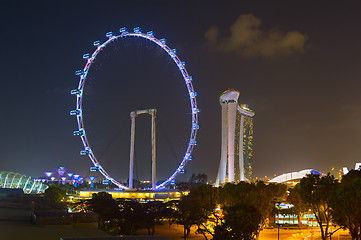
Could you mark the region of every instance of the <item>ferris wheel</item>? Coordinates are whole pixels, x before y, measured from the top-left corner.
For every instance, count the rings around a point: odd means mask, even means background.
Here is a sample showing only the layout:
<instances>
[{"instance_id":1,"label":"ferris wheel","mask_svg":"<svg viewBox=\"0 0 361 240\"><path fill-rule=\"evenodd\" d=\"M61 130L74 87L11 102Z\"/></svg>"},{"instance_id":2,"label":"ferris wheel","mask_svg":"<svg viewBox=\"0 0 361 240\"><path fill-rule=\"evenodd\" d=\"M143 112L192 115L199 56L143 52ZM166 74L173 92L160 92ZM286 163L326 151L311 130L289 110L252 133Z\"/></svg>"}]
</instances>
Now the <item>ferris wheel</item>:
<instances>
[{"instance_id":1,"label":"ferris wheel","mask_svg":"<svg viewBox=\"0 0 361 240\"><path fill-rule=\"evenodd\" d=\"M181 163L179 165L167 180L156 186L157 190L161 189L170 183L175 179L177 175L183 172L187 162L193 159L191 155L193 148L197 144L196 140L197 130L199 129L198 120L198 116L199 110L197 106L196 96L199 95L195 91L192 84L193 77L188 74L185 66L185 62L181 61L177 54L177 50L171 48L166 44L167 40L163 38L161 39L156 38L153 31L143 33L140 27L135 27L131 33L125 28L121 28L118 35L113 32L106 33L107 40L105 42L95 41L93 45L97 48L92 54L84 54L82 58L87 61L84 68L75 72L76 75L80 77L78 88L70 91L72 95L76 95L76 109L71 111L70 110L70 115L76 116L78 125L78 129L72 133L76 136L80 136L84 147L80 152L81 155L87 155L90 159L93 165L91 168L92 171L98 171L105 177L106 181L111 182L121 189L130 189L130 187L122 184L110 176L102 166L92 150L87 138L82 111L84 90L84 88L88 73L93 63L97 56L109 43L123 39L138 37L155 44L166 52L176 65L181 73L186 85L189 96L189 100L191 108L191 123L189 142Z\"/></svg>"}]
</instances>

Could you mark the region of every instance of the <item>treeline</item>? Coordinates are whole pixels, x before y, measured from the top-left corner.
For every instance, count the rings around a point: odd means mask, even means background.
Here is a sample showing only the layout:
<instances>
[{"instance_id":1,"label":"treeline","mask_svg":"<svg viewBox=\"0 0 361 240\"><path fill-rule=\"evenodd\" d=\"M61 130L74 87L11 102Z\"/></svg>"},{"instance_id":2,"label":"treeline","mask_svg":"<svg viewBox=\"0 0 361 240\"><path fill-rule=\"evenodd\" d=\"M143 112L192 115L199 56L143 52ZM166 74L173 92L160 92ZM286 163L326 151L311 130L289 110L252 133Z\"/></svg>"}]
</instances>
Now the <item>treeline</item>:
<instances>
[{"instance_id":1,"label":"treeline","mask_svg":"<svg viewBox=\"0 0 361 240\"><path fill-rule=\"evenodd\" d=\"M308 175L304 178L292 189L291 189L287 199L289 203L293 204L299 218L299 222L302 215L306 213L310 209L314 215L320 227L321 236L323 240L330 238L338 229L331 231L329 227L331 222L335 223L344 229L348 229L352 238L352 239L361 240L361 171L351 170L348 174L344 175L340 181L336 179L332 175L328 174L323 176L317 175Z\"/></svg>"},{"instance_id":2,"label":"treeline","mask_svg":"<svg viewBox=\"0 0 361 240\"><path fill-rule=\"evenodd\" d=\"M274 222L274 216L279 211L275 206L282 202L287 202L293 204L292 213L297 213L300 225L302 214L313 212L320 227L321 238L325 240L331 237L337 230L330 231L330 222L335 223L343 229L348 229L353 239L361 240L361 171L352 170L340 180L335 179L332 175L308 175L304 178L293 188L287 189L286 185L282 184L266 183L259 181L250 183L246 182L241 182L237 184L227 183L222 187L216 188L206 184L195 185L191 190L178 201L163 202L159 201L152 201L141 203L137 201L121 199L113 199L111 195L105 192L101 192L93 195L92 199L79 201L71 206L74 210L82 212L93 211L99 214L99 228L116 235L128 235L135 234L138 229L144 228L148 229L148 234L154 234L156 223L161 222L171 224L176 223L183 226L185 240L193 227L197 228L196 233L203 235L205 239L223 240L244 239L253 239L258 235L260 227L267 226L270 220Z\"/></svg>"},{"instance_id":3,"label":"treeline","mask_svg":"<svg viewBox=\"0 0 361 240\"><path fill-rule=\"evenodd\" d=\"M260 225L262 224L273 214L275 199L285 196L287 188L284 184L267 184L260 181L255 183L241 182L237 184L228 183L221 188L215 188L210 185L204 184L192 188L188 195L184 195L179 201L171 201L167 202L155 201L151 201L143 203L136 201L121 199L113 199L111 195L105 192L101 192L93 195L92 199L79 201L71 206L74 210L82 212L93 211L99 214L99 228L100 228L114 235L128 235L135 234L138 229L143 228L147 228L150 235L154 234L156 224L161 221L170 224L176 223L183 226L184 230L184 237L186 240L192 227L196 227L198 233L203 235L205 239L211 238L216 240L239 239L252 239L258 234Z\"/></svg>"}]
</instances>

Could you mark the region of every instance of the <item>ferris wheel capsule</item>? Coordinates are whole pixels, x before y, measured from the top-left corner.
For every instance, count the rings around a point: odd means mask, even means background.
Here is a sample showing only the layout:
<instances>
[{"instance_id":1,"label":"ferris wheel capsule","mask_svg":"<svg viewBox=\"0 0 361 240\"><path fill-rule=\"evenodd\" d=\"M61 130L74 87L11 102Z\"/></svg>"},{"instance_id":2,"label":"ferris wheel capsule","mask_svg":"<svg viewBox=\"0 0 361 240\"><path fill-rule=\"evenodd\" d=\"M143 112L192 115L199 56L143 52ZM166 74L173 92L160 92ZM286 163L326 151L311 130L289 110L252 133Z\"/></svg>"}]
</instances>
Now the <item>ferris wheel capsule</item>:
<instances>
[{"instance_id":1,"label":"ferris wheel capsule","mask_svg":"<svg viewBox=\"0 0 361 240\"><path fill-rule=\"evenodd\" d=\"M129 32L128 31L126 27L124 27L119 30L121 34L125 34Z\"/></svg>"},{"instance_id":2,"label":"ferris wheel capsule","mask_svg":"<svg viewBox=\"0 0 361 240\"><path fill-rule=\"evenodd\" d=\"M102 44L102 42L98 40L94 42L93 45L97 47L98 46Z\"/></svg>"},{"instance_id":3,"label":"ferris wheel capsule","mask_svg":"<svg viewBox=\"0 0 361 240\"><path fill-rule=\"evenodd\" d=\"M155 33L152 31L150 31L146 33L148 34L146 35L154 37Z\"/></svg>"},{"instance_id":4,"label":"ferris wheel capsule","mask_svg":"<svg viewBox=\"0 0 361 240\"><path fill-rule=\"evenodd\" d=\"M114 36L114 33L112 32L108 32L107 34L106 32L106 37L110 38Z\"/></svg>"},{"instance_id":5,"label":"ferris wheel capsule","mask_svg":"<svg viewBox=\"0 0 361 240\"><path fill-rule=\"evenodd\" d=\"M82 112L78 109L70 111L70 115L75 116L82 114L80 113Z\"/></svg>"},{"instance_id":6,"label":"ferris wheel capsule","mask_svg":"<svg viewBox=\"0 0 361 240\"><path fill-rule=\"evenodd\" d=\"M75 90L71 90L71 95L77 95L81 93L82 92L78 89L73 89Z\"/></svg>"},{"instance_id":7,"label":"ferris wheel capsule","mask_svg":"<svg viewBox=\"0 0 361 240\"><path fill-rule=\"evenodd\" d=\"M82 150L80 151L80 155L87 155L91 153L91 151L87 149L86 150Z\"/></svg>"},{"instance_id":8,"label":"ferris wheel capsule","mask_svg":"<svg viewBox=\"0 0 361 240\"><path fill-rule=\"evenodd\" d=\"M84 75L85 71L83 70L77 70L75 73L76 76L80 76Z\"/></svg>"},{"instance_id":9,"label":"ferris wheel capsule","mask_svg":"<svg viewBox=\"0 0 361 240\"><path fill-rule=\"evenodd\" d=\"M83 55L83 59L87 59L91 57L91 54L87 53Z\"/></svg>"},{"instance_id":10,"label":"ferris wheel capsule","mask_svg":"<svg viewBox=\"0 0 361 240\"><path fill-rule=\"evenodd\" d=\"M90 168L90 171L95 172L95 171L99 171L99 167L96 167L94 166Z\"/></svg>"},{"instance_id":11,"label":"ferris wheel capsule","mask_svg":"<svg viewBox=\"0 0 361 240\"><path fill-rule=\"evenodd\" d=\"M75 130L73 133L74 136L83 136L84 134L84 130Z\"/></svg>"},{"instance_id":12,"label":"ferris wheel capsule","mask_svg":"<svg viewBox=\"0 0 361 240\"><path fill-rule=\"evenodd\" d=\"M102 183L106 185L108 185L112 183L110 180L106 179L105 180L104 179Z\"/></svg>"},{"instance_id":13,"label":"ferris wheel capsule","mask_svg":"<svg viewBox=\"0 0 361 240\"><path fill-rule=\"evenodd\" d=\"M141 28L140 27L136 27L133 29L134 33L141 33Z\"/></svg>"}]
</instances>

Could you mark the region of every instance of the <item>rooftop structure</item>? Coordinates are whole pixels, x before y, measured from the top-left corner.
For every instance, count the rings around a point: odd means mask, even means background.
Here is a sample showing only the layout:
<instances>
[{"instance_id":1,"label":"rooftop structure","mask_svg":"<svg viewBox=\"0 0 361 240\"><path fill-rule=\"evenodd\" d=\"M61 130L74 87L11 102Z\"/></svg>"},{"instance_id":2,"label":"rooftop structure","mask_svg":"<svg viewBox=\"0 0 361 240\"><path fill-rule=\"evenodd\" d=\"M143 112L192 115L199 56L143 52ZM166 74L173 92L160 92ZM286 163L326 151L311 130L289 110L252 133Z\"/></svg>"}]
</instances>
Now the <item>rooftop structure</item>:
<instances>
[{"instance_id":1,"label":"rooftop structure","mask_svg":"<svg viewBox=\"0 0 361 240\"><path fill-rule=\"evenodd\" d=\"M323 174L313 169L307 169L301 171L288 173L280 175L274 178L269 181L271 183L288 183L292 184L293 183L298 182L304 177L309 174L320 175L322 175Z\"/></svg>"}]
</instances>

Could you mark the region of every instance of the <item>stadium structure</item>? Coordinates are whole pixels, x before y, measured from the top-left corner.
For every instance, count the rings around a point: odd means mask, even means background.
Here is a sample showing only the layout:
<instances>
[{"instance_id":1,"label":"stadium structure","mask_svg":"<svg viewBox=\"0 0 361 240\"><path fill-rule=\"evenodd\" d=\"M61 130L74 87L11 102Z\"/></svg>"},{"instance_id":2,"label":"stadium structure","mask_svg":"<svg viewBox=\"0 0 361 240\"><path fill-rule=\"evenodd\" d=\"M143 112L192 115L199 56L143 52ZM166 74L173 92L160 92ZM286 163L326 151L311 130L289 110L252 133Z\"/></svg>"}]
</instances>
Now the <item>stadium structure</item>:
<instances>
[{"instance_id":1,"label":"stadium structure","mask_svg":"<svg viewBox=\"0 0 361 240\"><path fill-rule=\"evenodd\" d=\"M322 173L317 171L318 170L311 169L302 170L302 171L286 173L275 177L272 179L268 181L271 183L283 183L291 185L295 185L298 182L303 178L310 174L317 175L322 175Z\"/></svg>"},{"instance_id":2,"label":"stadium structure","mask_svg":"<svg viewBox=\"0 0 361 240\"><path fill-rule=\"evenodd\" d=\"M253 118L255 114L246 104L238 105L239 92L235 90L227 90L222 93L220 97L220 104L222 108L221 147L221 158L216 183L216 187L227 182L232 182L250 180L252 173L252 161L253 151L252 147L253 133Z\"/></svg>"}]
</instances>

